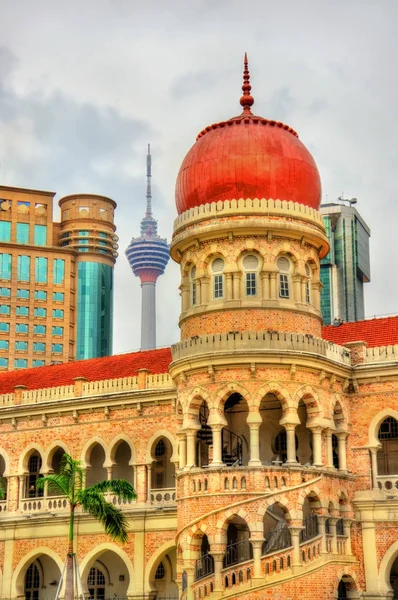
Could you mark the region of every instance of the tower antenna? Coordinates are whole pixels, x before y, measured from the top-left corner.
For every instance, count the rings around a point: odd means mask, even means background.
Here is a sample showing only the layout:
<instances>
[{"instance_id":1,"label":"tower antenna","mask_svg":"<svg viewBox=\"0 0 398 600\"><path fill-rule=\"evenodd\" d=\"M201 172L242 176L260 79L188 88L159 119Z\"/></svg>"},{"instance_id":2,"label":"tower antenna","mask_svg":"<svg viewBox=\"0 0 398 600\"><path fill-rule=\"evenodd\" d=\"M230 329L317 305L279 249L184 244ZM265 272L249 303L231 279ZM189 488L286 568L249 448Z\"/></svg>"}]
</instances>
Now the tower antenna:
<instances>
[{"instance_id":1,"label":"tower antenna","mask_svg":"<svg viewBox=\"0 0 398 600\"><path fill-rule=\"evenodd\" d=\"M148 142L148 147L146 160L147 170L147 185L146 202L147 200L146 209L146 217L152 217L152 203L151 180L151 160L150 145Z\"/></svg>"}]
</instances>

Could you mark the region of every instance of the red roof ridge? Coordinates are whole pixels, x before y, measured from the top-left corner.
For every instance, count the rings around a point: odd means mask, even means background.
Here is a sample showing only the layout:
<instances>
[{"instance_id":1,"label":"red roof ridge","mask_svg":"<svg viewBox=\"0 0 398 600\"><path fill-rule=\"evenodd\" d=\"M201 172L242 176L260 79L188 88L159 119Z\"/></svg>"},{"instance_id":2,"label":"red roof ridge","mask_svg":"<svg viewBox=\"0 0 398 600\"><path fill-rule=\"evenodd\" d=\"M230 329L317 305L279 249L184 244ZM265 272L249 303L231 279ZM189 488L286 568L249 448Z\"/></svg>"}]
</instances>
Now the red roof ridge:
<instances>
[{"instance_id":1,"label":"red roof ridge","mask_svg":"<svg viewBox=\"0 0 398 600\"><path fill-rule=\"evenodd\" d=\"M367 343L368 347L383 347L393 345L398 345L398 315L391 315L383 317L376 317L359 321L346 322L336 325L327 325L322 327L322 337L327 340L335 343L341 345L351 342L358 342L362 341Z\"/></svg>"},{"instance_id":2,"label":"red roof ridge","mask_svg":"<svg viewBox=\"0 0 398 600\"><path fill-rule=\"evenodd\" d=\"M25 386L28 390L32 390L73 385L76 378L81 377L89 381L98 381L136 376L140 369L147 369L150 374L168 373L168 368L171 362L171 347L165 347L152 350L145 350L122 354L76 361L54 365L9 371L0 374L0 394L12 393L17 385Z\"/></svg>"}]
</instances>

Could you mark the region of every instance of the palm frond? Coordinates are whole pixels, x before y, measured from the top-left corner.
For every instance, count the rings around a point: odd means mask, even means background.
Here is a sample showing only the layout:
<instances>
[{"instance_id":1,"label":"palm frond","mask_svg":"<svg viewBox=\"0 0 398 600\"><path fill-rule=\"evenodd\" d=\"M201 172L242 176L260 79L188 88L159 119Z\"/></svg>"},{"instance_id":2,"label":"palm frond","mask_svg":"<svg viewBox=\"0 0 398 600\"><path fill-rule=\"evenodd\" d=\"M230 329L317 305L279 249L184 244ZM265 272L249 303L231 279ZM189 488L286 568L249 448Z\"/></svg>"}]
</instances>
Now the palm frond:
<instances>
[{"instance_id":1,"label":"palm frond","mask_svg":"<svg viewBox=\"0 0 398 600\"><path fill-rule=\"evenodd\" d=\"M115 479L111 480L107 480L101 481L86 489L94 492L103 494L108 493L112 493L118 498L124 500L134 500L136 497L136 493L133 486L125 480L121 479Z\"/></svg>"},{"instance_id":2,"label":"palm frond","mask_svg":"<svg viewBox=\"0 0 398 600\"><path fill-rule=\"evenodd\" d=\"M118 540L124 543L128 540L128 532L127 519L121 511L111 503L105 500L104 495L93 486L85 490L81 490L77 496L77 501L82 505L83 509L93 516L103 525L105 532L111 536L114 540Z\"/></svg>"},{"instance_id":3,"label":"palm frond","mask_svg":"<svg viewBox=\"0 0 398 600\"><path fill-rule=\"evenodd\" d=\"M72 503L74 500L74 498L77 492L82 489L83 485L83 466L80 460L73 459L68 453L64 453L61 460L60 465L60 473L64 475L68 480L69 493Z\"/></svg>"},{"instance_id":4,"label":"palm frond","mask_svg":"<svg viewBox=\"0 0 398 600\"><path fill-rule=\"evenodd\" d=\"M42 490L47 487L49 493L55 492L62 495L69 496L70 491L69 488L69 480L62 472L58 474L51 474L47 476L39 477L36 483L36 490Z\"/></svg>"}]
</instances>

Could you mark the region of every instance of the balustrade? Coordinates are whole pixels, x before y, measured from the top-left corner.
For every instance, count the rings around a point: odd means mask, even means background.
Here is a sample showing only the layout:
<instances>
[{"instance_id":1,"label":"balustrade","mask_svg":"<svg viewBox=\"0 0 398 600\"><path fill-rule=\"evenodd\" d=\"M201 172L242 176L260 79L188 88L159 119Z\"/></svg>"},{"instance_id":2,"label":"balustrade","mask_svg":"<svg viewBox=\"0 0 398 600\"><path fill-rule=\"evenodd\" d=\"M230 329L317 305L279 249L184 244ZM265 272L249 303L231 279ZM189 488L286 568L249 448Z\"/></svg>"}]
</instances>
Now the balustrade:
<instances>
[{"instance_id":1,"label":"balustrade","mask_svg":"<svg viewBox=\"0 0 398 600\"><path fill-rule=\"evenodd\" d=\"M318 518L317 514L313 514L305 518L303 522L303 529L300 533L300 543L305 542L319 535L319 529Z\"/></svg>"},{"instance_id":2,"label":"balustrade","mask_svg":"<svg viewBox=\"0 0 398 600\"><path fill-rule=\"evenodd\" d=\"M196 561L195 566L195 581L202 579L214 573L214 561L213 557L209 554L205 554Z\"/></svg>"},{"instance_id":3,"label":"balustrade","mask_svg":"<svg viewBox=\"0 0 398 600\"><path fill-rule=\"evenodd\" d=\"M393 496L398 495L398 475L389 475L379 476L379 474L376 478L377 485L380 490L388 495L392 495Z\"/></svg>"},{"instance_id":4,"label":"balustrade","mask_svg":"<svg viewBox=\"0 0 398 600\"><path fill-rule=\"evenodd\" d=\"M224 560L224 567L226 567L253 559L252 547L250 541L247 539L243 540L229 544L226 549Z\"/></svg>"},{"instance_id":5,"label":"balustrade","mask_svg":"<svg viewBox=\"0 0 398 600\"><path fill-rule=\"evenodd\" d=\"M163 488L161 489L150 489L150 495L151 503L157 506L175 506L176 502L176 492L175 488Z\"/></svg>"}]
</instances>

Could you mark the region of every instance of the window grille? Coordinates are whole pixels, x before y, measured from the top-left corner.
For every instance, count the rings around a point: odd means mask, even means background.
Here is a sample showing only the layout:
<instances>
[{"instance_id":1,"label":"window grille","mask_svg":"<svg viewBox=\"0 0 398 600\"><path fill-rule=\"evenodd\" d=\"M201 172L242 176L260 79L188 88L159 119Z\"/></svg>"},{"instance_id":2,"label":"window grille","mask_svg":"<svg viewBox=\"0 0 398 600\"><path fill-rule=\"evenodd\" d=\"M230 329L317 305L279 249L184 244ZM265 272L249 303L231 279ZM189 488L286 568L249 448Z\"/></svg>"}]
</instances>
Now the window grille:
<instances>
[{"instance_id":1,"label":"window grille","mask_svg":"<svg viewBox=\"0 0 398 600\"><path fill-rule=\"evenodd\" d=\"M398 439L398 422L395 418L391 417L387 417L382 423L380 427L378 436L380 440Z\"/></svg>"},{"instance_id":2,"label":"window grille","mask_svg":"<svg viewBox=\"0 0 398 600\"><path fill-rule=\"evenodd\" d=\"M214 298L218 299L219 298L223 298L223 275L215 275L214 278Z\"/></svg>"},{"instance_id":3,"label":"window grille","mask_svg":"<svg viewBox=\"0 0 398 600\"><path fill-rule=\"evenodd\" d=\"M250 273L246 273L246 295L249 296L255 296L257 292L256 279L256 275L258 275L254 272L248 272Z\"/></svg>"},{"instance_id":4,"label":"window grille","mask_svg":"<svg viewBox=\"0 0 398 600\"><path fill-rule=\"evenodd\" d=\"M161 439L157 444L155 450L155 457L161 457L165 455L166 451L166 448L163 439Z\"/></svg>"},{"instance_id":5,"label":"window grille","mask_svg":"<svg viewBox=\"0 0 398 600\"><path fill-rule=\"evenodd\" d=\"M164 566L162 562L160 562L157 568L155 576L155 579L160 580L158 579L163 579L165 576L165 570Z\"/></svg>"},{"instance_id":6,"label":"window grille","mask_svg":"<svg viewBox=\"0 0 398 600\"><path fill-rule=\"evenodd\" d=\"M288 298L290 297L289 284L289 280L288 275L280 273L279 278L279 284L280 282L279 290L279 294L281 298Z\"/></svg>"}]
</instances>

